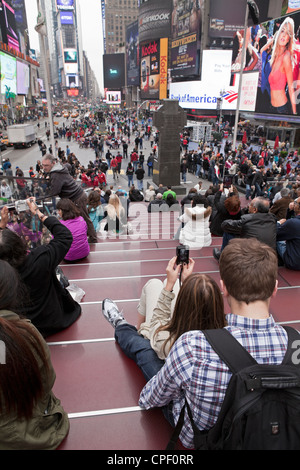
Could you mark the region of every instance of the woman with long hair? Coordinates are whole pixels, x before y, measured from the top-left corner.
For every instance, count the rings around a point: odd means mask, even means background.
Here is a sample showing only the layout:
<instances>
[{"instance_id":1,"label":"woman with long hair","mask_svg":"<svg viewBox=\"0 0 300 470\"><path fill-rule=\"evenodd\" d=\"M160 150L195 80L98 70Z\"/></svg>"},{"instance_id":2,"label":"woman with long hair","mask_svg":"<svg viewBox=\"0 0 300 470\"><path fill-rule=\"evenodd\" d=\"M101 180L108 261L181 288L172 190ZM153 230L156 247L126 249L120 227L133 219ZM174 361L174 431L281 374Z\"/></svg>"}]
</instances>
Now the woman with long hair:
<instances>
[{"instance_id":1,"label":"woman with long hair","mask_svg":"<svg viewBox=\"0 0 300 470\"><path fill-rule=\"evenodd\" d=\"M87 208L89 216L93 223L96 232L99 232L100 228L101 221L104 217L104 211L101 202L101 195L99 190L95 190L91 192L90 192L88 196L88 199Z\"/></svg>"},{"instance_id":2,"label":"woman with long hair","mask_svg":"<svg viewBox=\"0 0 300 470\"><path fill-rule=\"evenodd\" d=\"M273 40L272 52L270 61L271 71L269 75L269 79L271 98L271 110L273 113L286 114L296 114L296 107L293 82L293 65L292 61L294 50L294 20L288 16L283 22ZM288 90L289 100L286 91L287 86ZM290 112L289 99L292 110Z\"/></svg>"},{"instance_id":3,"label":"woman with long hair","mask_svg":"<svg viewBox=\"0 0 300 470\"><path fill-rule=\"evenodd\" d=\"M20 299L28 294L16 270L8 262L0 260L0 450L53 450L57 448L69 432L69 421L66 413L52 391L55 380L55 373L51 361L48 346L38 331L29 320L19 316Z\"/></svg>"},{"instance_id":4,"label":"woman with long hair","mask_svg":"<svg viewBox=\"0 0 300 470\"><path fill-rule=\"evenodd\" d=\"M111 194L109 201L105 208L104 217L108 220L104 228L104 231L115 233L122 233L126 224L126 212L123 206L119 197L115 194Z\"/></svg>"},{"instance_id":5,"label":"woman with long hair","mask_svg":"<svg viewBox=\"0 0 300 470\"><path fill-rule=\"evenodd\" d=\"M144 286L138 308L139 312L137 326L139 333L150 340L151 345L160 359L165 359L176 340L184 333L191 330L199 330L221 328L225 326L224 306L223 299L219 286L212 278L204 274L193 274L195 263L191 258L188 265L177 265L175 256L169 262L166 270L167 276L165 283L157 279L151 280ZM178 279L181 270L181 287Z\"/></svg>"},{"instance_id":6,"label":"woman with long hair","mask_svg":"<svg viewBox=\"0 0 300 470\"><path fill-rule=\"evenodd\" d=\"M220 289L215 281L209 276L202 274L193 274L195 263L190 257L188 264L176 265L176 256L169 261L166 271L167 275L165 283L157 279L150 280L143 288L138 308L138 317L137 326L133 333L134 337L132 340L136 339L138 334L149 341L152 349L162 361L166 358L172 346L181 335L187 331L220 328L226 327L223 298ZM109 320L110 312L117 311L117 305L111 300L106 298L103 302L103 314ZM178 279L181 271L181 287Z\"/></svg>"}]
</instances>

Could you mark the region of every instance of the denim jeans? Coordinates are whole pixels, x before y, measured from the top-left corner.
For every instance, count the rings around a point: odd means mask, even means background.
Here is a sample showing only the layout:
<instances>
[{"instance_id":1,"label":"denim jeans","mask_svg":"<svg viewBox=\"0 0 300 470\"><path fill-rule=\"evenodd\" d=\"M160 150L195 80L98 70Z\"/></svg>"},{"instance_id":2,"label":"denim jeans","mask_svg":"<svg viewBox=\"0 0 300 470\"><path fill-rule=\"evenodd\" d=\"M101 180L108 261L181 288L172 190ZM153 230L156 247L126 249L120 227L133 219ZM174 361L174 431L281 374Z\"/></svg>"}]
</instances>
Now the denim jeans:
<instances>
[{"instance_id":1,"label":"denim jeans","mask_svg":"<svg viewBox=\"0 0 300 470\"><path fill-rule=\"evenodd\" d=\"M148 381L161 369L164 364L164 361L160 359L152 348L149 340L140 335L135 327L127 323L125 323L117 326L115 330L115 338L124 353L138 365L147 381Z\"/></svg>"},{"instance_id":2,"label":"denim jeans","mask_svg":"<svg viewBox=\"0 0 300 470\"><path fill-rule=\"evenodd\" d=\"M155 375L157 374L164 364L164 361L160 359L152 348L149 340L140 335L135 327L127 323L125 323L117 326L115 330L115 339L126 356L133 360L141 370L147 382ZM165 417L172 427L175 427L172 411L172 401L167 405L162 407L162 411Z\"/></svg>"},{"instance_id":3,"label":"denim jeans","mask_svg":"<svg viewBox=\"0 0 300 470\"><path fill-rule=\"evenodd\" d=\"M276 246L278 255L280 256L282 260L284 260L284 256L286 249L286 241L277 241Z\"/></svg>"}]
</instances>

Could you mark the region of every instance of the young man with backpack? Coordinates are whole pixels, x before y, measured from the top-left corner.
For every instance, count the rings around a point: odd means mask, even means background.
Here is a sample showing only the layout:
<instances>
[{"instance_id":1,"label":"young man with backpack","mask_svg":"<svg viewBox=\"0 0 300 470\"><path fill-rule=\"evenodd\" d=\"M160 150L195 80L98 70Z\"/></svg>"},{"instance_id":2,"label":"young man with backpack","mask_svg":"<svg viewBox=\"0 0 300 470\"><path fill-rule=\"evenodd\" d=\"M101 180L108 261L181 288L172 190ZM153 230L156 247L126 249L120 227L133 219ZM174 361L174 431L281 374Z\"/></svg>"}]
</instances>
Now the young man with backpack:
<instances>
[{"instance_id":1,"label":"young man with backpack","mask_svg":"<svg viewBox=\"0 0 300 470\"><path fill-rule=\"evenodd\" d=\"M233 449L277 449L286 450L299 448L300 438L300 367L297 361L288 365L282 365L288 347L288 335L286 330L275 322L269 311L270 302L277 292L277 256L273 249L253 239L246 240L233 239L223 251L220 260L221 287L231 309L231 314L227 315L227 327L222 330L210 330L211 336L215 331L215 350L211 345L204 331L191 331L181 336L172 349L163 367L146 385L141 393L139 403L142 408L164 407L164 414L171 417L170 422L177 423L186 401L191 409L184 412L182 429L178 431L182 444L188 448ZM194 434L211 429L210 434L202 436L198 442L194 443ZM298 332L293 330L294 347L299 341L300 337ZM244 371L237 375L227 365ZM195 427L194 432L188 415L189 411ZM287 392L283 389L286 384L291 387ZM234 364L237 358L242 364Z\"/></svg>"},{"instance_id":2,"label":"young man with backpack","mask_svg":"<svg viewBox=\"0 0 300 470\"><path fill-rule=\"evenodd\" d=\"M219 266L223 293L232 311L226 316L227 324L226 328L207 331L191 331L184 334L177 340L163 364L151 349L145 338L135 342L121 313L113 309L103 313L111 323L113 318L116 338L123 351L137 363L149 380L141 392L139 404L144 410L160 406L164 414L175 430L168 448L173 450L178 436L185 448L196 449L261 450L281 450L300 449L300 385L299 334L297 330L285 328L276 323L269 311L270 301L277 293L277 255L272 248L254 239L232 239L222 252ZM150 379L149 370L153 371Z\"/></svg>"}]
</instances>

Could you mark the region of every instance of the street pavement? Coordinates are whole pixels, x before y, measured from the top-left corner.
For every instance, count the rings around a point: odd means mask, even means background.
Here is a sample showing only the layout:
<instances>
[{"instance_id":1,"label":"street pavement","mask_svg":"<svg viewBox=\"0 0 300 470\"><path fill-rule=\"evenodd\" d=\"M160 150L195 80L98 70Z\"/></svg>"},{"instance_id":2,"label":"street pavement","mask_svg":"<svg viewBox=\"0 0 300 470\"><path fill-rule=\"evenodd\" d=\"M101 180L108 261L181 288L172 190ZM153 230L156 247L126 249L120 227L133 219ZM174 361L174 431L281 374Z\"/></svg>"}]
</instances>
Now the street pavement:
<instances>
[{"instance_id":1,"label":"street pavement","mask_svg":"<svg viewBox=\"0 0 300 470\"><path fill-rule=\"evenodd\" d=\"M14 173L17 166L22 169L25 176L29 176L29 169L31 165L35 169L36 161L43 159L37 143L28 149L15 149L10 147L6 150L2 152L2 160L9 158ZM83 166L87 167L89 162L95 160L95 151L90 148L80 148L78 143L74 141L69 142L66 138L58 139L59 148L66 151L67 145ZM130 154L134 146L134 137L132 135L128 150L129 159L122 159L121 175L118 180L114 181L112 173L109 169L107 176L107 180L108 186L114 185L114 191L120 186L123 190L128 190L128 181L125 173L128 162L129 162ZM149 141L144 140L142 150L145 156L145 162L144 167L145 171L144 186L144 190L147 189L147 185L152 183L152 178L147 178L148 171L146 162L151 152L151 146ZM51 142L47 141L46 132L48 127L44 126L48 119L41 119L39 129L36 122L34 122L38 136L46 145L48 149ZM199 178L191 173L187 173L187 180L185 184L181 183L187 192L198 183ZM202 189L207 189L211 183L203 179ZM69 121L67 121L63 118L59 118L60 126L64 121L67 126ZM113 155L117 155L117 150L111 150ZM104 157L108 147L105 146L104 153ZM135 176L134 183L137 187ZM120 151L122 154L122 147Z\"/></svg>"}]
</instances>

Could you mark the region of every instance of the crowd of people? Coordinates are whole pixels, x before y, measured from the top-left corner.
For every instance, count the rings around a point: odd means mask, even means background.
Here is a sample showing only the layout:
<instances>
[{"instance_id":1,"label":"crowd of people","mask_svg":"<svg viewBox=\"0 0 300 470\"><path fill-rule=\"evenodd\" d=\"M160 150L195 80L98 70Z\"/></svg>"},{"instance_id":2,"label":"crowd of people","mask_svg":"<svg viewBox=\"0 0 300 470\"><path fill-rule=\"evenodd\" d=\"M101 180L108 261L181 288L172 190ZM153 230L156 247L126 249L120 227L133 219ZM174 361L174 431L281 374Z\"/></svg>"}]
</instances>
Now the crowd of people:
<instances>
[{"instance_id":1,"label":"crowd of people","mask_svg":"<svg viewBox=\"0 0 300 470\"><path fill-rule=\"evenodd\" d=\"M72 325L81 316L81 307L58 279L57 268L61 262L72 263L90 256L90 243L98 242L98 232L128 233L128 209L131 202L145 201L149 213L170 210L178 213L179 230L173 237L192 251L211 246L213 236L223 237L221 249L212 251L220 270L221 288L210 276L194 272L195 264L191 253L187 263L181 264L173 257L167 265L165 283L153 278L143 287L138 308L136 327L129 324L112 299L105 299L102 304L103 314L115 329L115 338L126 355L135 361L142 371L147 382L141 393L139 403L142 408L161 407L168 421L175 427L184 405L188 401L196 427L201 431L210 429L217 420L231 375L229 368L222 362L205 337L202 330L227 329L259 363L280 364L287 349L287 332L276 323L269 312L269 300L276 295L278 264L293 270L300 270L300 188L298 156L293 152L282 153L265 148L258 152L246 147L234 152L226 141L223 156L218 145L200 143L197 151L188 151L187 136L182 135L182 162L186 171L196 174L200 181L183 198L179 198L172 187L150 185L146 190L141 183L133 184L133 175L141 174L146 164L150 175L158 140L146 125L135 137L134 148L130 155L120 139L99 137L93 132L90 137L96 157L85 169L67 146L66 155L59 146L52 152L43 153L35 168L30 168L32 181L41 179L43 194L52 200L56 215L45 212L37 202L35 195L24 193L31 218L46 242L29 244L30 230L18 232L19 219L13 219L7 205L2 208L0 226L0 340L7 344L6 365L14 371L8 375L0 360L1 396L0 449L56 449L69 432L68 416L53 392L55 376L45 338ZM123 158L130 171L124 175L128 178L128 193L118 184L108 185L107 172L115 159L117 163L112 178L118 180ZM3 168L7 181L1 183L2 198L9 199L8 188L13 191L13 185L25 180L22 170L18 169L17 179L11 180L11 164ZM111 117L106 121L110 136L118 136L115 127L130 140L128 119L116 120ZM185 447L194 448L194 434L189 418L185 415L180 440ZM151 139L151 168L143 155L143 139ZM78 139L80 130L66 130L65 139ZM244 186L249 205L244 207L238 189ZM229 316L224 314L224 297L232 309ZM202 188L205 179L211 182L209 189ZM26 375L21 357L30 367ZM116 150L115 158L111 157L112 148ZM225 176L232 176L227 186Z\"/></svg>"}]
</instances>

